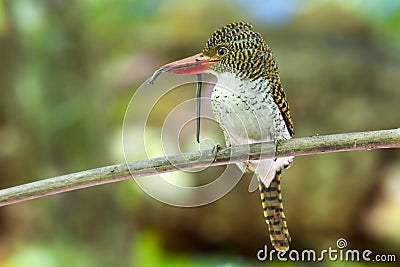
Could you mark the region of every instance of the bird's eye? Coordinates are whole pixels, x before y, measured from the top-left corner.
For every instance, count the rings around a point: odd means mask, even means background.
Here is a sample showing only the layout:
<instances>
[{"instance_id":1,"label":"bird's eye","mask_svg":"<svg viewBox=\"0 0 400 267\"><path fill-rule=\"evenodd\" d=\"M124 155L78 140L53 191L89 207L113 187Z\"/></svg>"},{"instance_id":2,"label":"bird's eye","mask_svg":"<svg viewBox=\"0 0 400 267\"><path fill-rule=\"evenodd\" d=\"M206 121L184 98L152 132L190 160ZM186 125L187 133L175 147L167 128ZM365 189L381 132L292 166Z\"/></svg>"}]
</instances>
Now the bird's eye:
<instances>
[{"instance_id":1,"label":"bird's eye","mask_svg":"<svg viewBox=\"0 0 400 267\"><path fill-rule=\"evenodd\" d=\"M220 56L221 57L226 55L228 51L227 50L225 47L221 47L217 50L218 56Z\"/></svg>"}]
</instances>

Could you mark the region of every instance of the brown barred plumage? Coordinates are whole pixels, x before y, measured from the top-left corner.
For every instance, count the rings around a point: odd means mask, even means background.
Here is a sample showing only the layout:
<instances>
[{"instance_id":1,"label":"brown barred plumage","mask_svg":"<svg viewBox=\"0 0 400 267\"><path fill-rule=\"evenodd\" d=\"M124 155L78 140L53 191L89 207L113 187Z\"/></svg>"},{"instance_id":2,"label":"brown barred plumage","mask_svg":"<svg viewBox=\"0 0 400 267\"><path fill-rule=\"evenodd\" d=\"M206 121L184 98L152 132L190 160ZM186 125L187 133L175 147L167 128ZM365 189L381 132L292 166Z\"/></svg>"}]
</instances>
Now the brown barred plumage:
<instances>
[{"instance_id":1,"label":"brown barred plumage","mask_svg":"<svg viewBox=\"0 0 400 267\"><path fill-rule=\"evenodd\" d=\"M243 80L247 79L259 84L265 79L268 83L269 90L260 93L270 94L278 107L283 120L290 137L294 137L294 130L293 123L289 109L289 105L279 77L278 68L271 48L266 44L259 33L253 31L250 24L243 22L229 24L215 31L208 40L203 50L204 55L218 58L218 62L211 66L216 73L222 73L231 72L236 74L239 78ZM289 250L290 237L283 209L280 181L281 175L281 169L288 167L291 161L291 158L288 163L284 164L276 170L275 174L269 186L265 182L261 181L259 174L256 173L259 183L259 188L265 219L268 225L271 242L275 249L280 250ZM228 110L220 105L214 104L214 111L222 126L226 120L222 114ZM228 137L230 133L224 132L228 144L235 143ZM282 133L278 133L278 138L288 138ZM251 164L247 164L247 170L254 171ZM222 55L218 54L222 47L226 53ZM233 105L234 103L225 103L225 105ZM242 95L243 99L249 96Z\"/></svg>"},{"instance_id":2,"label":"brown barred plumage","mask_svg":"<svg viewBox=\"0 0 400 267\"><path fill-rule=\"evenodd\" d=\"M280 79L276 62L272 50L265 42L259 33L253 31L250 24L243 22L229 24L215 31L206 43L202 53L164 65L152 77L148 83L152 83L161 72L170 72L178 74L194 74L209 73L216 76L218 81L214 86L211 96L211 101L213 112L224 133L227 145L236 145L293 138L294 134L294 129L288 103ZM245 162L236 165L244 171L252 171L257 176L265 219L268 225L271 242L277 250L289 250L290 237L283 209L280 182L282 168L287 168L291 163L294 157L280 157L272 160L262 158L258 160Z\"/></svg>"},{"instance_id":3,"label":"brown barred plumage","mask_svg":"<svg viewBox=\"0 0 400 267\"><path fill-rule=\"evenodd\" d=\"M284 215L280 183L281 173L277 171L275 178L271 183L268 188L260 180L259 188L262 205L265 219L269 229L269 233L271 242L274 247L278 250L288 250L291 239L289 234L285 215Z\"/></svg>"},{"instance_id":4,"label":"brown barred plumage","mask_svg":"<svg viewBox=\"0 0 400 267\"><path fill-rule=\"evenodd\" d=\"M227 55L220 58L220 60L214 67L218 72L231 71L235 71L240 77L254 80L263 77L268 79L275 102L279 107L291 136L294 136L294 127L285 93L282 86L280 79L277 65L271 49L264 41L259 33L252 31L252 25L245 22L238 22L229 24L215 31L208 40L203 50L203 54L210 56L218 56L217 52L219 48L224 47L229 51Z\"/></svg>"}]
</instances>

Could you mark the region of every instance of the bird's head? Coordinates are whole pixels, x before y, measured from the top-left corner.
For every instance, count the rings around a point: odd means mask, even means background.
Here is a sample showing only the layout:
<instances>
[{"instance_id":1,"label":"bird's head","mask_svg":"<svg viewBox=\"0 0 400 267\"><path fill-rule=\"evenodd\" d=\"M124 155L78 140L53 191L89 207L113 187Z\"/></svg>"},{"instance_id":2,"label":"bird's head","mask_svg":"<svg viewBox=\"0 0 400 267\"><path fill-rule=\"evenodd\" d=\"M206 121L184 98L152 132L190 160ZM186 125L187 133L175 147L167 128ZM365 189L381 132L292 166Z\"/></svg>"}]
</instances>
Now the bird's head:
<instances>
[{"instance_id":1,"label":"bird's head","mask_svg":"<svg viewBox=\"0 0 400 267\"><path fill-rule=\"evenodd\" d=\"M164 65L151 77L150 84L161 72L169 72L177 74L193 74L210 73L218 76L219 73L230 72L235 74L240 78L256 79L262 77L267 77L273 73L277 72L276 64L269 46L265 43L260 34L252 30L252 25L245 22L239 22L237 23L231 23L215 31L207 41L202 52L193 56Z\"/></svg>"}]
</instances>

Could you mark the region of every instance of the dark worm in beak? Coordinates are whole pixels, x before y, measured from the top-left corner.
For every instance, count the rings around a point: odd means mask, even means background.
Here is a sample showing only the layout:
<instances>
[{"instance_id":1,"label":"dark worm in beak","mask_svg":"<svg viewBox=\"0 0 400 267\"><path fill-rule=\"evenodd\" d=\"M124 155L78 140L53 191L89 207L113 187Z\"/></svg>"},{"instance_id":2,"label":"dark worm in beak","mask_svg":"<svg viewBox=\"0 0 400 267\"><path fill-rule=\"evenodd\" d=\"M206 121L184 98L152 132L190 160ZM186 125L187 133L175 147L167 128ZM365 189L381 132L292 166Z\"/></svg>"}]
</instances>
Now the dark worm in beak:
<instances>
[{"instance_id":1,"label":"dark worm in beak","mask_svg":"<svg viewBox=\"0 0 400 267\"><path fill-rule=\"evenodd\" d=\"M200 142L200 127L201 103L201 97L202 81L201 74L196 74L198 81L197 80L196 97L197 99L196 104L197 102L196 109L197 113L196 124L196 139L199 144Z\"/></svg>"}]
</instances>

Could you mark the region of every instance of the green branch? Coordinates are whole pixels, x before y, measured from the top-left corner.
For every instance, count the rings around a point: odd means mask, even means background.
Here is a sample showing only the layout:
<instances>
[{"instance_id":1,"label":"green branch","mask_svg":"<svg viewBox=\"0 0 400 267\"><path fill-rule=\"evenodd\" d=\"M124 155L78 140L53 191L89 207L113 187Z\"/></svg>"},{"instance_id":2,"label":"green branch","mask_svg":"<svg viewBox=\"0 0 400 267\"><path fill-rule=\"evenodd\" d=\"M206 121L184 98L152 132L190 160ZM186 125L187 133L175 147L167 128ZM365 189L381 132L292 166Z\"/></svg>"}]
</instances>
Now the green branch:
<instances>
[{"instance_id":1,"label":"green branch","mask_svg":"<svg viewBox=\"0 0 400 267\"><path fill-rule=\"evenodd\" d=\"M208 150L184 153L179 155L169 156L137 161L124 164L119 164L50 178L5 189L0 190L0 206L8 205L45 196L92 186L120 181L135 177L139 177L185 169L194 169L199 167L203 167L228 164L245 161L249 159L254 160L259 159L263 151L270 151L272 144L267 142L248 145L243 145L219 149L217 153L212 150ZM275 157L295 156L326 153L346 151L379 149L384 148L400 148L400 129L394 129L392 130L387 130L319 136L296 138L288 140L282 140L277 143Z\"/></svg>"}]
</instances>

